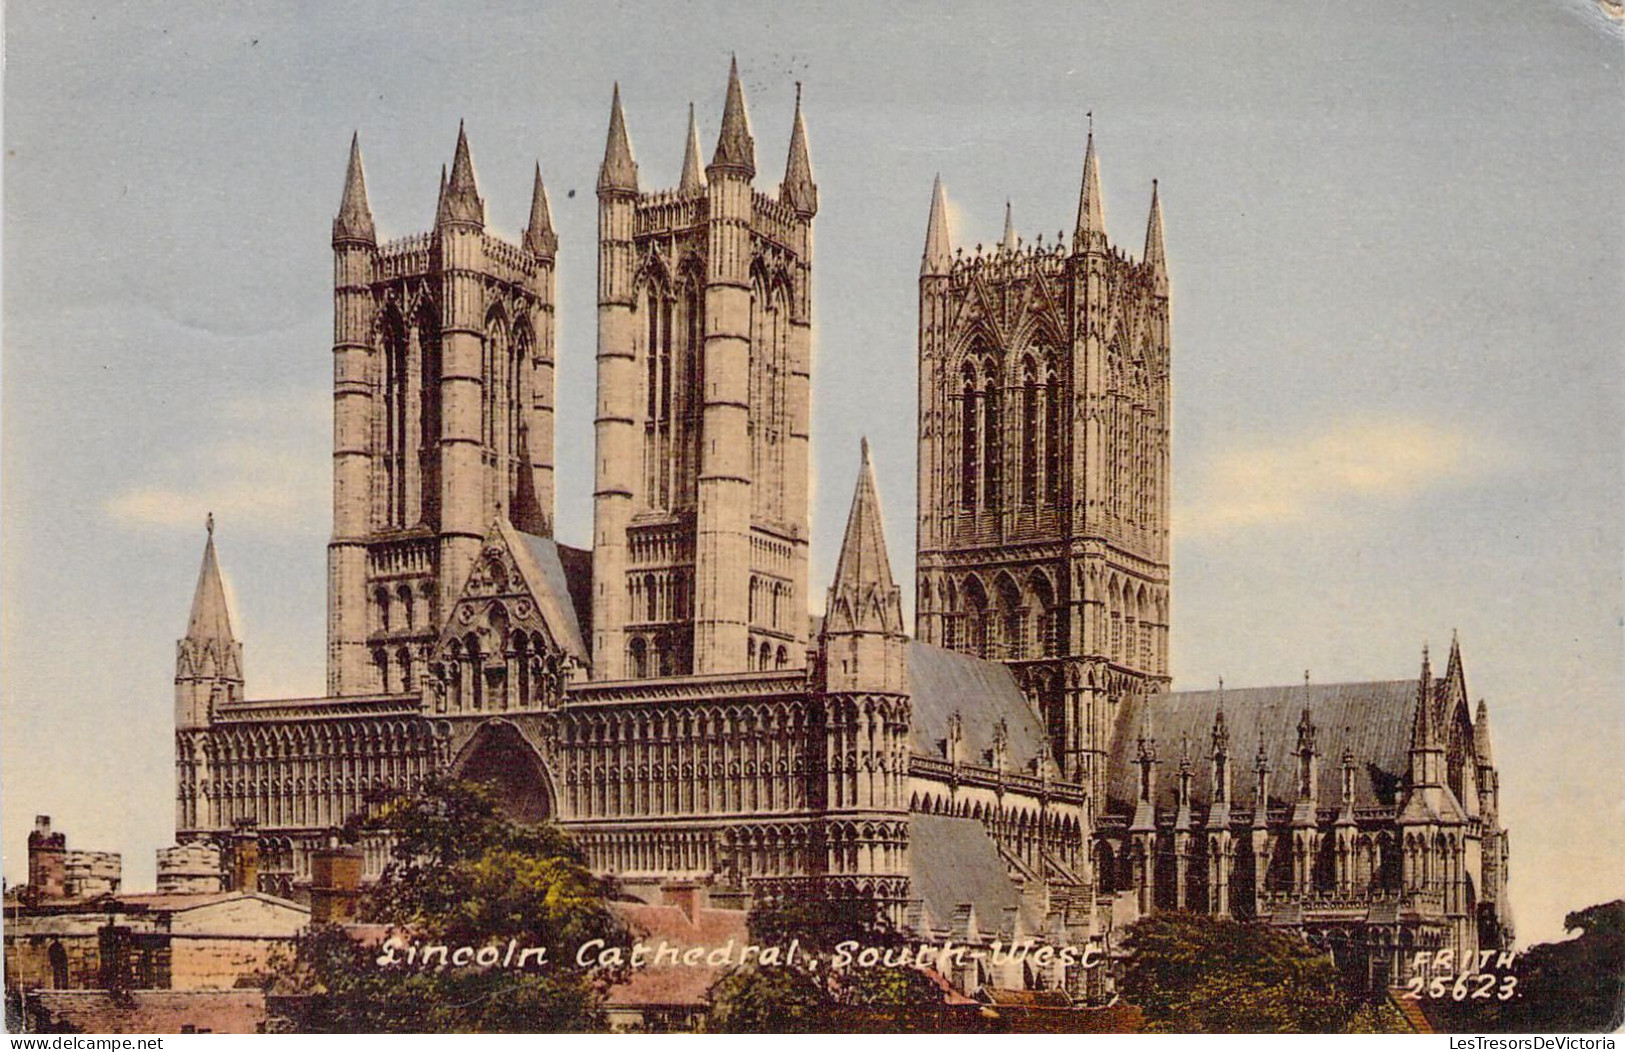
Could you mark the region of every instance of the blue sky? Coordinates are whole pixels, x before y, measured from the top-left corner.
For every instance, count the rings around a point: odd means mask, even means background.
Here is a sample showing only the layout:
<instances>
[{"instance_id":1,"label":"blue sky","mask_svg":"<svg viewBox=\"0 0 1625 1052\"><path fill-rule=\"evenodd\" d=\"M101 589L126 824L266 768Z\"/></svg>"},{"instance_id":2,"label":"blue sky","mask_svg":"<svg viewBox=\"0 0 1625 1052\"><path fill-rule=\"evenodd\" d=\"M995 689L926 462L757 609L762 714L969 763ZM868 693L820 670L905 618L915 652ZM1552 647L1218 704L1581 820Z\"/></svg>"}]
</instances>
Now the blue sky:
<instances>
[{"instance_id":1,"label":"blue sky","mask_svg":"<svg viewBox=\"0 0 1625 1052\"><path fill-rule=\"evenodd\" d=\"M1088 111L1094 111L1111 237L1138 255L1153 177L1160 179L1173 287L1175 432L1173 667L1178 687L1257 684L1413 677L1424 640L1441 649L1460 630L1471 694L1489 699L1512 847L1513 902L1524 939L1558 936L1564 912L1625 893L1625 706L1621 706L1622 288L1625 284L1625 102L1621 30L1580 0L1465 7L1431 2L1334 5L1207 4L1174 17L1156 4L865 5L189 4L8 4L5 79L3 453L3 847L6 878L20 880L31 815L50 812L76 845L123 850L131 884L150 881L153 851L172 836L171 675L201 550L203 513L215 511L253 696L321 693L329 463L331 267L328 237L351 131L359 129L380 237L426 228L460 118L466 121L491 227L516 238L527 216L532 163L541 160L559 231L559 534L584 543L589 527L596 175L612 82L619 79L644 187L676 184L689 100L714 142L730 51L741 61L764 188L781 175L797 79L801 81L822 208L815 231L814 591L830 573L863 433L873 444L897 573L911 577L916 277L933 175L943 175L959 244L997 241L1006 198L1025 239L1071 229Z\"/></svg>"}]
</instances>

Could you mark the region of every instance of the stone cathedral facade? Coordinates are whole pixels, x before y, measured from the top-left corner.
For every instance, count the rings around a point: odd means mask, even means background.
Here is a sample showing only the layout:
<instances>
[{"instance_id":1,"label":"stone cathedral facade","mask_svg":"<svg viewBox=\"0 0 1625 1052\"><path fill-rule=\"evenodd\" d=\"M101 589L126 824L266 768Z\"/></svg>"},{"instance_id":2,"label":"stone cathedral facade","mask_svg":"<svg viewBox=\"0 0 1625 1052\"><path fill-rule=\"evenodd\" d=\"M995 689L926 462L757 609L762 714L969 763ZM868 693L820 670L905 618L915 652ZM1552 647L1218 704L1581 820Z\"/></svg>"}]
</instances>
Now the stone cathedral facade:
<instances>
[{"instance_id":1,"label":"stone cathedral facade","mask_svg":"<svg viewBox=\"0 0 1625 1052\"><path fill-rule=\"evenodd\" d=\"M919 282L919 477L914 638L907 633L867 446L822 617L809 617L809 412L814 221L820 205L798 93L781 180L758 190L755 139L737 70L730 70L716 143L705 165L693 110L676 188L645 188L617 88L598 180L596 402L592 548L576 549L554 539L554 274L563 257L539 168L524 236L512 244L488 231L468 138L460 131L429 232L379 242L355 142L331 239L335 257L333 537L329 546L328 692L323 698L254 700L245 695L244 650L230 627L212 525L175 676L177 839L255 853L261 887L290 896L309 894L312 857L348 819L440 772L491 782L516 818L559 821L628 894L651 898L677 880L744 902L811 893L871 899L922 939L1105 947L1134 916L1171 907L1268 920L1321 939L1376 986L1405 976L1410 949L1504 943L1506 854L1485 710L1471 720L1458 648L1443 679L1224 693L1169 693L1170 286L1156 189L1139 258L1110 243L1092 134L1072 237L1022 243L1010 225L995 249L954 250L942 184L933 190ZM982 960L949 977L964 986L1056 986L1098 994L1101 971ZM364 840L365 875L381 872L388 844ZM1255 769L1231 762L1256 744Z\"/></svg>"}]
</instances>

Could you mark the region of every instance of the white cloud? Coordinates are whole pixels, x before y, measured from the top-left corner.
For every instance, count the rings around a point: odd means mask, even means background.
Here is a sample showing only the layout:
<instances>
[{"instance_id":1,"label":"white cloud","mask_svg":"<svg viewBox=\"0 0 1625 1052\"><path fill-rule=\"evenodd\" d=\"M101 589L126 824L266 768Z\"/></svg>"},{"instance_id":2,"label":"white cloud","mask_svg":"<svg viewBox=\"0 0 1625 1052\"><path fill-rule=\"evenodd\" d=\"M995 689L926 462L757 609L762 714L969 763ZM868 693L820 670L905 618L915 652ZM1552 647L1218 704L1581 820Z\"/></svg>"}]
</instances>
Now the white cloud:
<instances>
[{"instance_id":1,"label":"white cloud","mask_svg":"<svg viewBox=\"0 0 1625 1052\"><path fill-rule=\"evenodd\" d=\"M264 530L281 531L320 524L329 512L329 463L320 449L331 404L329 395L317 398L305 391L230 400L221 407L211 430L213 441L163 468L163 478L133 483L107 500L106 511L117 523L134 526L195 530L209 513L236 531Z\"/></svg>"},{"instance_id":2,"label":"white cloud","mask_svg":"<svg viewBox=\"0 0 1625 1052\"><path fill-rule=\"evenodd\" d=\"M1322 525L1347 515L1350 504L1394 506L1441 485L1458 484L1488 475L1508 462L1494 444L1479 436L1428 421L1392 419L1341 421L1316 434L1253 436L1215 456L1193 493L1175 509L1173 528L1177 536L1200 536L1271 524Z\"/></svg>"}]
</instances>

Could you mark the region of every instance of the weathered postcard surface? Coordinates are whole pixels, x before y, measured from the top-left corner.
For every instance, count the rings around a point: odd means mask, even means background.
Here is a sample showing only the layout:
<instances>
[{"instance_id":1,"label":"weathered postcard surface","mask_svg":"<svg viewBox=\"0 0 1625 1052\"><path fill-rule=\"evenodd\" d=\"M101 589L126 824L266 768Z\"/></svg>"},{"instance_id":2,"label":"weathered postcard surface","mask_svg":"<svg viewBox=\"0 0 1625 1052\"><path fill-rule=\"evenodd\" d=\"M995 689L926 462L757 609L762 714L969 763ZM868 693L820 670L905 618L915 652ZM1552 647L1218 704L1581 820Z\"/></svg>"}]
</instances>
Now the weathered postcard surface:
<instances>
[{"instance_id":1,"label":"weathered postcard surface","mask_svg":"<svg viewBox=\"0 0 1625 1052\"><path fill-rule=\"evenodd\" d=\"M651 1032L1612 1033L1625 1017L1625 725L1621 600L1625 290L1625 13L1614 0L1338 5L1209 4L677 5L29 3L7 5L4 119L4 1026L13 1033Z\"/></svg>"}]
</instances>

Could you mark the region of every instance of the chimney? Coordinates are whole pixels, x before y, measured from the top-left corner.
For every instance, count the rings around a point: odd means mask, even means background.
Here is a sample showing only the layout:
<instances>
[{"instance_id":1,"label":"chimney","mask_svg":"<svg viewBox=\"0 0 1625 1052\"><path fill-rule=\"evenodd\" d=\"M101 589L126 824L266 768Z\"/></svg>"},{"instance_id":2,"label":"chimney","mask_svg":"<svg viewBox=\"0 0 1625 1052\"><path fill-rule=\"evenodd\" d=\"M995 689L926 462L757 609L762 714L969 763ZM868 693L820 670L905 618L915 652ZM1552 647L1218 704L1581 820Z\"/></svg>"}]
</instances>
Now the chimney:
<instances>
[{"instance_id":1,"label":"chimney","mask_svg":"<svg viewBox=\"0 0 1625 1052\"><path fill-rule=\"evenodd\" d=\"M231 890L254 892L258 890L259 848L258 844L257 823L251 817L237 820L232 838L231 865Z\"/></svg>"},{"instance_id":2,"label":"chimney","mask_svg":"<svg viewBox=\"0 0 1625 1052\"><path fill-rule=\"evenodd\" d=\"M709 905L707 890L702 884L694 881L674 881L663 884L661 890L665 904L679 908L687 918L691 925L698 925L697 913Z\"/></svg>"},{"instance_id":3,"label":"chimney","mask_svg":"<svg viewBox=\"0 0 1625 1052\"><path fill-rule=\"evenodd\" d=\"M52 832L50 815L37 815L35 821L35 827L28 837L28 886L35 895L59 898L65 894L66 878L66 836L60 832Z\"/></svg>"},{"instance_id":4,"label":"chimney","mask_svg":"<svg viewBox=\"0 0 1625 1052\"><path fill-rule=\"evenodd\" d=\"M310 899L312 924L351 923L356 919L356 908L360 890L364 854L358 847L333 845L317 849L311 854L311 874Z\"/></svg>"}]
</instances>

